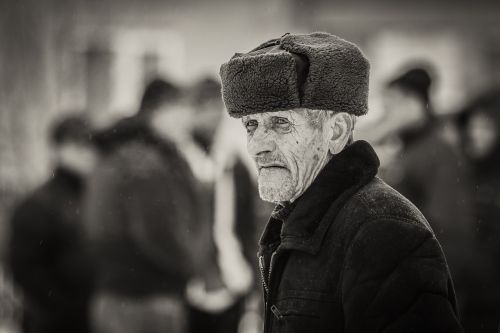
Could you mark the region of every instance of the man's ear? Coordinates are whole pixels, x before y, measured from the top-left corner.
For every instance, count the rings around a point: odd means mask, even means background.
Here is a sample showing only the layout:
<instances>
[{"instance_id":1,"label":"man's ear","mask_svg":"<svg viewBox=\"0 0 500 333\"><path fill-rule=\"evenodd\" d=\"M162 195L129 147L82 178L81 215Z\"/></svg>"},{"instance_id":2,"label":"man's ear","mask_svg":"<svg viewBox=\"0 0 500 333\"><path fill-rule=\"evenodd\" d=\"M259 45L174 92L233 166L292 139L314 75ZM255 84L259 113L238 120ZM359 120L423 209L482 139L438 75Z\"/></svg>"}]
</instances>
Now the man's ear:
<instances>
[{"instance_id":1,"label":"man's ear","mask_svg":"<svg viewBox=\"0 0 500 333\"><path fill-rule=\"evenodd\" d=\"M341 152L344 148L348 142L354 126L354 121L353 117L349 114L344 112L340 112L335 114L330 118L329 123L330 130L331 135L329 139L329 150L331 154L337 154Z\"/></svg>"}]
</instances>

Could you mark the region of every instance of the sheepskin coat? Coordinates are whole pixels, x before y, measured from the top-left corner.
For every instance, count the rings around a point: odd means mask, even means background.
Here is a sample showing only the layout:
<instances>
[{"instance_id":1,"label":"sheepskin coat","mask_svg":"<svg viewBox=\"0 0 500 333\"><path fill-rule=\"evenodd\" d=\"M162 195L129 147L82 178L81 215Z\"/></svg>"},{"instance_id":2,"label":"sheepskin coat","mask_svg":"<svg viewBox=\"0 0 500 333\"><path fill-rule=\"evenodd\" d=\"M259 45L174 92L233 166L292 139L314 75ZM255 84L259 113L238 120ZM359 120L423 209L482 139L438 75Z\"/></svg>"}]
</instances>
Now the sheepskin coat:
<instances>
[{"instance_id":1,"label":"sheepskin coat","mask_svg":"<svg viewBox=\"0 0 500 333\"><path fill-rule=\"evenodd\" d=\"M461 332L457 311L454 288L444 255L434 233L425 218L411 202L376 177L379 161L371 146L362 140L350 145L328 163L305 193L292 204L279 205L271 217L260 241L259 259L265 294L265 332Z\"/></svg>"}]
</instances>

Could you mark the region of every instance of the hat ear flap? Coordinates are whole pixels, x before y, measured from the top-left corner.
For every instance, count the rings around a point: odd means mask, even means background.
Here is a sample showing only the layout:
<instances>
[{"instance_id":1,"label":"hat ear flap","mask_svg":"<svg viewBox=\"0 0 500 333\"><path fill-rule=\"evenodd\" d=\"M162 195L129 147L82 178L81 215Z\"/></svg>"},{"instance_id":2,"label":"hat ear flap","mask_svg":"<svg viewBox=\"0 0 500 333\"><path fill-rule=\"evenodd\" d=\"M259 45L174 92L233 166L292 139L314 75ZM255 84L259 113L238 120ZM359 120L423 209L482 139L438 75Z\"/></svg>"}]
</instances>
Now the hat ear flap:
<instances>
[{"instance_id":1,"label":"hat ear flap","mask_svg":"<svg viewBox=\"0 0 500 333\"><path fill-rule=\"evenodd\" d=\"M220 73L222 81L222 92L225 104L230 116L235 117L240 117L250 114L283 110L288 110L300 107L300 101L297 84L297 74L295 69L296 65L291 54L284 51L274 53L268 53L260 54L249 57L234 58L229 62L222 65Z\"/></svg>"},{"instance_id":2,"label":"hat ear flap","mask_svg":"<svg viewBox=\"0 0 500 333\"><path fill-rule=\"evenodd\" d=\"M301 104L302 105L305 90L305 86L306 82L309 72L309 62L308 58L304 55L291 52L290 53L294 59L297 75L297 81L296 85L298 89L298 93Z\"/></svg>"}]
</instances>

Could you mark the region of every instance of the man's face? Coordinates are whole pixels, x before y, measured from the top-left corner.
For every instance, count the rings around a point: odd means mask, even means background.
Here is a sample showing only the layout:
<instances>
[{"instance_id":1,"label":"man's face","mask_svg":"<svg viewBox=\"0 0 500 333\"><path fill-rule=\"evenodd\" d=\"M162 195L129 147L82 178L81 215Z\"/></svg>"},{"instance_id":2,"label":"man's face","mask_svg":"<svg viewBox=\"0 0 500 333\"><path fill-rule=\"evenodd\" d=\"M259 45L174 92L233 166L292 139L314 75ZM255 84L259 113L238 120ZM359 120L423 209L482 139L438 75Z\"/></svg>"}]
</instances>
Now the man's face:
<instances>
[{"instance_id":1,"label":"man's face","mask_svg":"<svg viewBox=\"0 0 500 333\"><path fill-rule=\"evenodd\" d=\"M425 107L421 101L415 96L409 93L406 93L400 89L396 88L386 88L382 96L383 107L386 114L386 120L391 122L390 127L394 130L405 130L411 128L418 128L424 125L427 120Z\"/></svg>"},{"instance_id":2,"label":"man's face","mask_svg":"<svg viewBox=\"0 0 500 333\"><path fill-rule=\"evenodd\" d=\"M311 122L309 117L304 109L298 109L291 111L285 111L269 112L245 116L241 119L247 131L248 150L258 169L258 178L259 192L262 199L271 202L277 202L292 201L298 198L309 186L322 168L329 160L328 148L329 134L324 129L324 124L315 124Z\"/></svg>"},{"instance_id":3,"label":"man's face","mask_svg":"<svg viewBox=\"0 0 500 333\"><path fill-rule=\"evenodd\" d=\"M171 103L166 103L163 105L152 114L151 120L151 124L156 133L163 137L164 137L177 143L185 142L188 138L193 125L193 118L194 112L189 103L181 99L180 101Z\"/></svg>"},{"instance_id":4,"label":"man's face","mask_svg":"<svg viewBox=\"0 0 500 333\"><path fill-rule=\"evenodd\" d=\"M55 152L57 160L60 165L65 167L81 175L82 176L86 176L92 172L97 162L98 158L97 153L93 147L89 144L78 143L74 142L66 142L57 147Z\"/></svg>"},{"instance_id":5,"label":"man's face","mask_svg":"<svg viewBox=\"0 0 500 333\"><path fill-rule=\"evenodd\" d=\"M213 101L208 101L194 107L195 111L193 122L193 132L199 136L203 139L211 142L221 121L223 114L224 107L221 100L215 100Z\"/></svg>"},{"instance_id":6,"label":"man's face","mask_svg":"<svg viewBox=\"0 0 500 333\"><path fill-rule=\"evenodd\" d=\"M472 116L468 124L466 131L467 140L466 144L466 148L469 154L474 158L483 158L488 156L494 149L497 143L499 135L496 125L496 122L489 116L480 112Z\"/></svg>"}]
</instances>

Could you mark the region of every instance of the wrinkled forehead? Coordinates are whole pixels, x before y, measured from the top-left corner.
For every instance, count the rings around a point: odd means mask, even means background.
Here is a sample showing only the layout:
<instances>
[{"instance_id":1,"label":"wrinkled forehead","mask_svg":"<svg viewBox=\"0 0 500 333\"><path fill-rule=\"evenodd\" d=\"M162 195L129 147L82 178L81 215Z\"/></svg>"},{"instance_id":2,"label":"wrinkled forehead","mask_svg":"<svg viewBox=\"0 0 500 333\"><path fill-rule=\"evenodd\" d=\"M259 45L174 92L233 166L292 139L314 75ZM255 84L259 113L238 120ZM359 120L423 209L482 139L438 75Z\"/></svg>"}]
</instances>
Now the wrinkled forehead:
<instances>
[{"instance_id":1,"label":"wrinkled forehead","mask_svg":"<svg viewBox=\"0 0 500 333\"><path fill-rule=\"evenodd\" d=\"M296 109L286 110L267 112L257 113L243 116L241 119L244 122L250 119L265 120L274 117L280 117L292 120L298 120L307 118L308 109L302 108L298 108Z\"/></svg>"}]
</instances>

